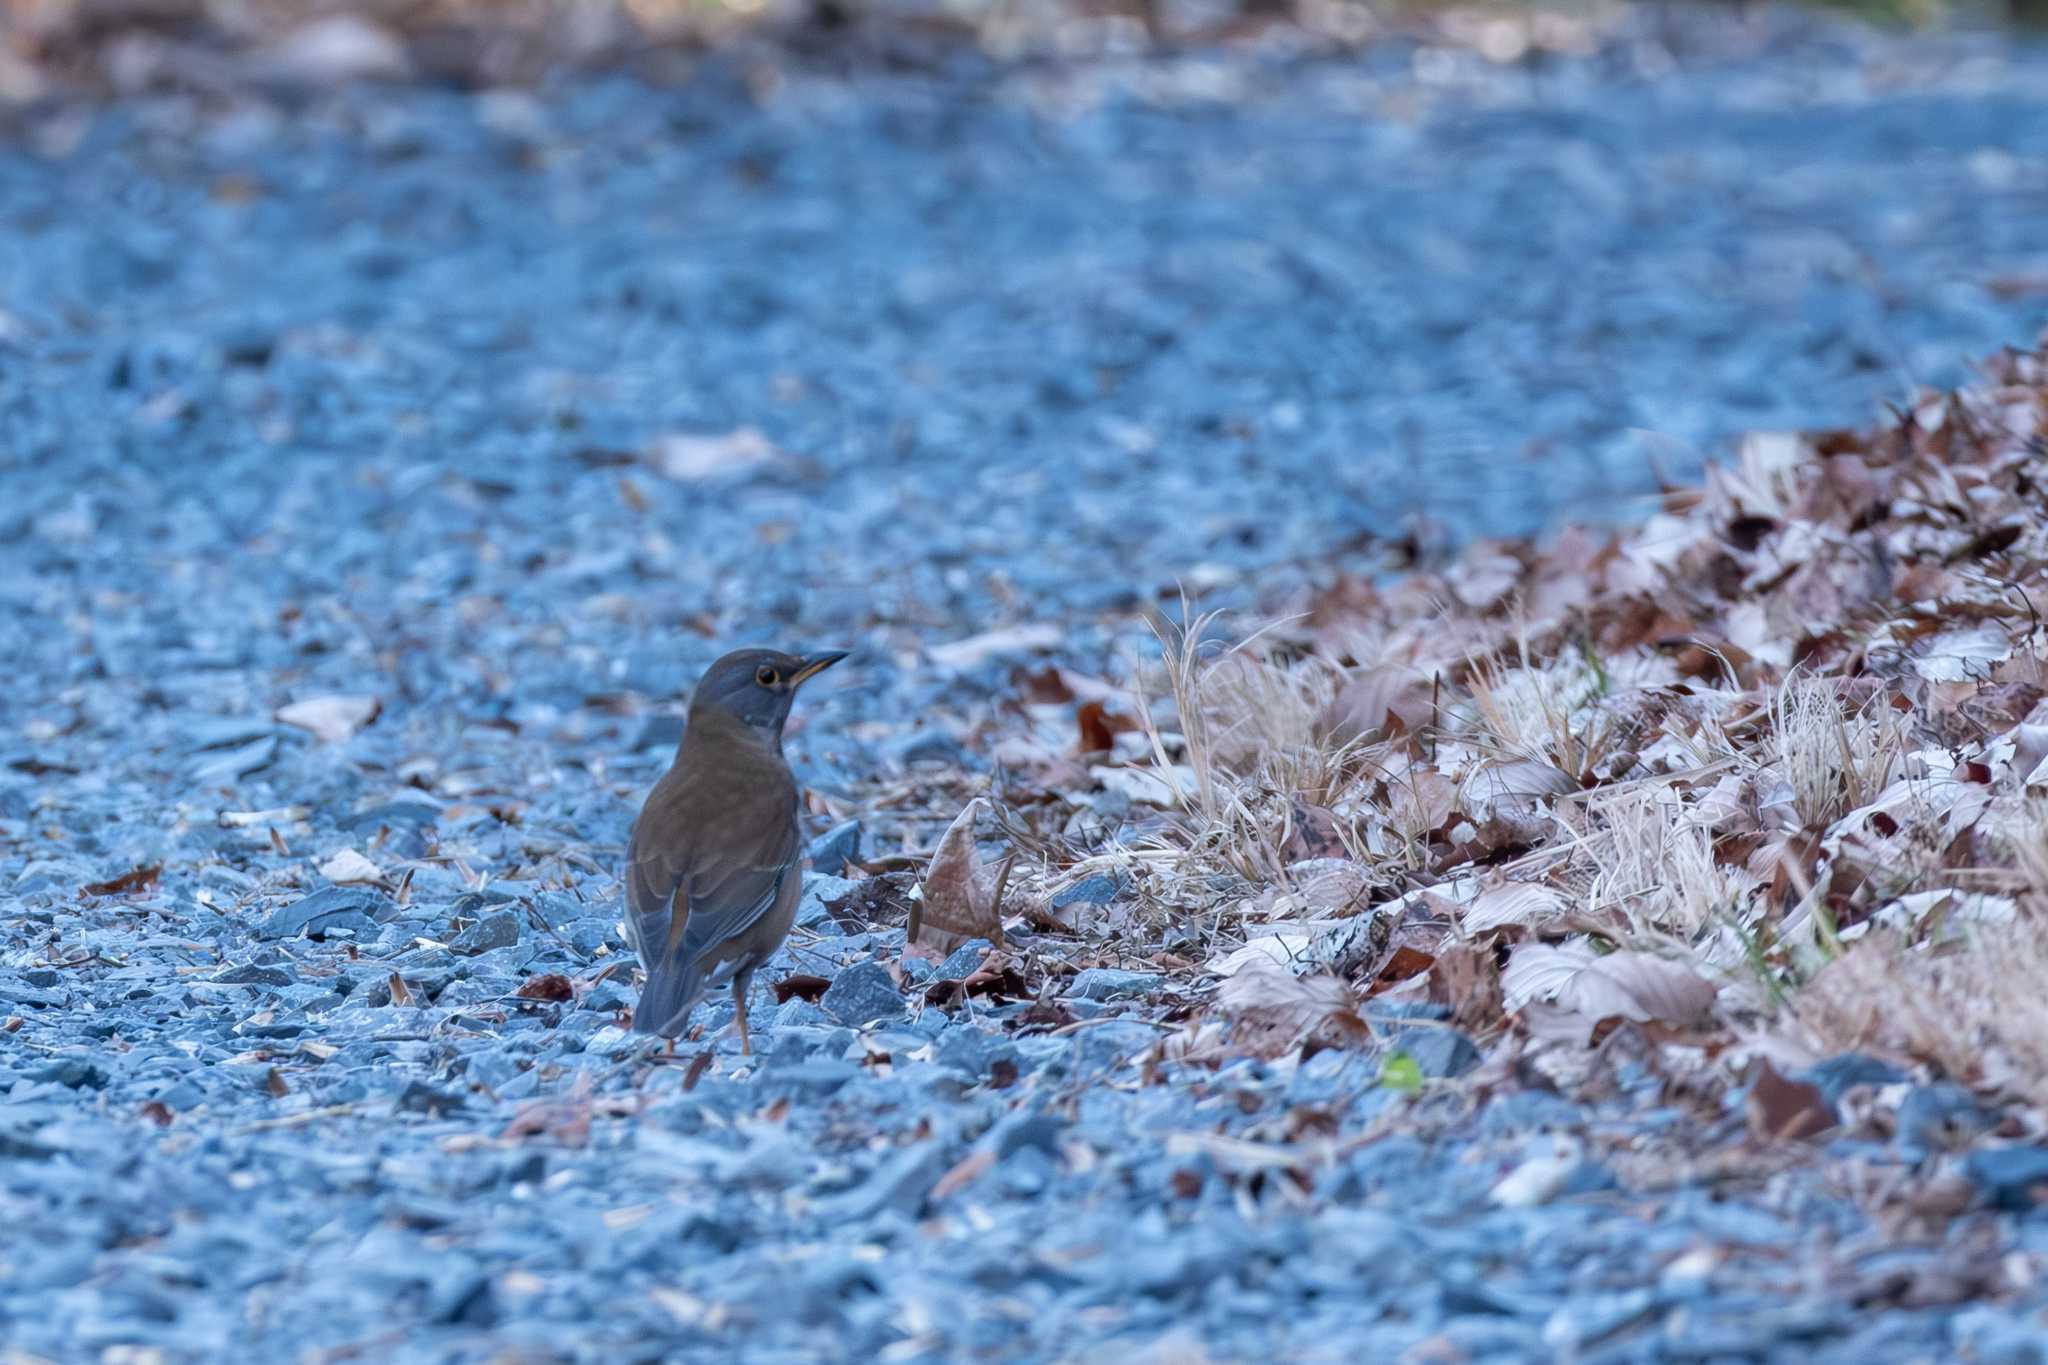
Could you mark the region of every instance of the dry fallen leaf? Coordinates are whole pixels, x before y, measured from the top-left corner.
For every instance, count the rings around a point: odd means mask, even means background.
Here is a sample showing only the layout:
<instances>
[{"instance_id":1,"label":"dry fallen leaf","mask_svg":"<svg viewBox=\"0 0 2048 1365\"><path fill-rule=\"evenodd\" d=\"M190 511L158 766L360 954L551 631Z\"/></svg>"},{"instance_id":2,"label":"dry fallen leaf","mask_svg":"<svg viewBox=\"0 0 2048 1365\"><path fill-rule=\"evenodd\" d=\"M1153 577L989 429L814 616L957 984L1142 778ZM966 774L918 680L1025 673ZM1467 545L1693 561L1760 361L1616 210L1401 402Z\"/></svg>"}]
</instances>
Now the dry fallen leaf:
<instances>
[{"instance_id":1,"label":"dry fallen leaf","mask_svg":"<svg viewBox=\"0 0 2048 1365\"><path fill-rule=\"evenodd\" d=\"M338 885L380 882L383 875L381 869L366 856L352 849L342 849L319 866L319 873L329 881Z\"/></svg>"},{"instance_id":2,"label":"dry fallen leaf","mask_svg":"<svg viewBox=\"0 0 2048 1365\"><path fill-rule=\"evenodd\" d=\"M1589 1027L1608 1017L1682 1025L1694 1023L1712 1007L1718 990L1685 963L1639 950L1619 950L1602 956L1582 939L1559 945L1528 943L1515 948L1501 979L1505 1009L1514 1013L1531 1004L1549 1004L1583 1019Z\"/></svg>"},{"instance_id":3,"label":"dry fallen leaf","mask_svg":"<svg viewBox=\"0 0 2048 1365\"><path fill-rule=\"evenodd\" d=\"M110 896L140 894L154 888L161 876L161 863L137 868L105 881L87 884L81 888L81 894L87 896Z\"/></svg>"},{"instance_id":4,"label":"dry fallen leaf","mask_svg":"<svg viewBox=\"0 0 2048 1365\"><path fill-rule=\"evenodd\" d=\"M1483 762L1465 779L1462 792L1463 807L1475 820L1500 819L1526 826L1525 838L1544 832L1548 822L1543 813L1550 798L1581 790L1579 783L1552 764L1532 759L1506 759Z\"/></svg>"},{"instance_id":5,"label":"dry fallen leaf","mask_svg":"<svg viewBox=\"0 0 2048 1365\"><path fill-rule=\"evenodd\" d=\"M1500 1023L1503 1013L1500 979L1495 950L1486 944L1454 941L1440 946L1433 969L1435 996L1451 1009L1453 1022L1470 1032L1479 1033L1493 1028Z\"/></svg>"},{"instance_id":6,"label":"dry fallen leaf","mask_svg":"<svg viewBox=\"0 0 2048 1365\"><path fill-rule=\"evenodd\" d=\"M1389 667L1357 670L1325 707L1317 723L1317 734L1331 744L1373 743L1422 729L1432 718L1432 682L1413 670Z\"/></svg>"},{"instance_id":7,"label":"dry fallen leaf","mask_svg":"<svg viewBox=\"0 0 2048 1365\"><path fill-rule=\"evenodd\" d=\"M1815 1137L1836 1127L1838 1121L1821 1091L1810 1083L1789 1079L1780 1074L1767 1059L1759 1059L1751 1089L1745 1101L1745 1115L1752 1135L1767 1141L1795 1141Z\"/></svg>"},{"instance_id":8,"label":"dry fallen leaf","mask_svg":"<svg viewBox=\"0 0 2048 1365\"><path fill-rule=\"evenodd\" d=\"M1081 753L1107 752L1113 748L1116 734L1134 732L1138 724L1129 717L1110 712L1102 700L1084 701L1077 709L1076 717L1079 734L1077 751Z\"/></svg>"},{"instance_id":9,"label":"dry fallen leaf","mask_svg":"<svg viewBox=\"0 0 2048 1365\"><path fill-rule=\"evenodd\" d=\"M1001 947L1003 939L999 900L1003 875L985 872L975 845L974 827L977 816L988 806L984 797L971 800L941 838L922 883L920 900L914 901L905 943L929 948L942 956L961 944L977 937Z\"/></svg>"},{"instance_id":10,"label":"dry fallen leaf","mask_svg":"<svg viewBox=\"0 0 2048 1365\"><path fill-rule=\"evenodd\" d=\"M785 1004L791 999L801 999L814 1003L824 995L831 985L830 979L812 974L792 973L773 983L772 989L778 1004Z\"/></svg>"},{"instance_id":11,"label":"dry fallen leaf","mask_svg":"<svg viewBox=\"0 0 2048 1365\"><path fill-rule=\"evenodd\" d=\"M1371 1039L1370 1029L1358 1012L1350 985L1338 977L1322 974L1298 978L1268 957L1250 960L1224 983L1216 996L1219 1009L1231 1019L1235 1040L1257 1055L1277 1057L1310 1040L1352 1045Z\"/></svg>"},{"instance_id":12,"label":"dry fallen leaf","mask_svg":"<svg viewBox=\"0 0 2048 1365\"><path fill-rule=\"evenodd\" d=\"M1349 917L1363 911L1369 904L1374 883L1368 868L1344 858L1317 858L1295 863L1286 868L1282 885L1270 887L1246 904L1247 913L1266 919L1333 919Z\"/></svg>"},{"instance_id":13,"label":"dry fallen leaf","mask_svg":"<svg viewBox=\"0 0 2048 1365\"><path fill-rule=\"evenodd\" d=\"M373 696L336 694L309 698L280 707L273 715L279 722L308 731L323 742L334 743L344 742L376 719L381 709L380 701Z\"/></svg>"},{"instance_id":14,"label":"dry fallen leaf","mask_svg":"<svg viewBox=\"0 0 2048 1365\"><path fill-rule=\"evenodd\" d=\"M1389 773L1385 781L1386 794L1384 812L1390 826L1406 839L1418 839L1440 828L1456 808L1458 788L1434 767L1416 762L1403 772Z\"/></svg>"},{"instance_id":15,"label":"dry fallen leaf","mask_svg":"<svg viewBox=\"0 0 2048 1365\"><path fill-rule=\"evenodd\" d=\"M1463 910L1462 923L1466 934L1476 935L1509 926L1529 927L1551 920L1562 914L1567 907L1563 895L1551 887L1534 883L1506 882L1483 891Z\"/></svg>"},{"instance_id":16,"label":"dry fallen leaf","mask_svg":"<svg viewBox=\"0 0 2048 1365\"><path fill-rule=\"evenodd\" d=\"M549 973L531 977L522 983L515 993L516 997L522 999L559 1003L574 999L574 987L567 977L556 973Z\"/></svg>"},{"instance_id":17,"label":"dry fallen leaf","mask_svg":"<svg viewBox=\"0 0 2048 1365\"><path fill-rule=\"evenodd\" d=\"M1955 683L1982 682L1988 678L1993 667L2011 657L2012 645L2003 628L1991 622L1983 622L1968 628L1945 632L1927 641L1912 666L1920 676L1934 682Z\"/></svg>"}]
</instances>

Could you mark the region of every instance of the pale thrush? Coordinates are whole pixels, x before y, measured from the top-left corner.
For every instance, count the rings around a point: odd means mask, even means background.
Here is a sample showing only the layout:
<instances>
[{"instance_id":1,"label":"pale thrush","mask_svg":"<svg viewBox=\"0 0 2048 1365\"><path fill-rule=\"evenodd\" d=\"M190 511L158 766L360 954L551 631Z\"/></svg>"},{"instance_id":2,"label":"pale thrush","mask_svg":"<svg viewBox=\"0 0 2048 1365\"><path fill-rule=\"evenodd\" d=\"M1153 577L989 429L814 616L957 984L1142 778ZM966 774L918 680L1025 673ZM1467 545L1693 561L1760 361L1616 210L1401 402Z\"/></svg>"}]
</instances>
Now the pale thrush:
<instances>
[{"instance_id":1,"label":"pale thrush","mask_svg":"<svg viewBox=\"0 0 2048 1365\"><path fill-rule=\"evenodd\" d=\"M792 926L802 884L798 786L782 752L782 734L796 690L804 681L847 656L841 651L803 657L751 648L727 654L708 668L694 692L676 759L649 795L631 832L626 873L626 926L647 977L633 1018L636 1031L675 1039L701 997L726 982L733 990L743 1051L751 1052L745 1001L753 972L775 953Z\"/></svg>"}]
</instances>

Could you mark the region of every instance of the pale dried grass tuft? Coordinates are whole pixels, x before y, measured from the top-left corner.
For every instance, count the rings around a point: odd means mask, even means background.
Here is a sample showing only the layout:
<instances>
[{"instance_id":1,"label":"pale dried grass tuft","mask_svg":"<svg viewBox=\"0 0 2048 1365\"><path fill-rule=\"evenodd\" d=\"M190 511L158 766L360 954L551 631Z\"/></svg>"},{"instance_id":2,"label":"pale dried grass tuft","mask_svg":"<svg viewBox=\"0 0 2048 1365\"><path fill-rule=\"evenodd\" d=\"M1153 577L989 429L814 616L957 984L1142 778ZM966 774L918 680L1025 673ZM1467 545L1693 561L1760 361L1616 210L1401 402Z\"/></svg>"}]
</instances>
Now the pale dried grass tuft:
<instances>
[{"instance_id":1,"label":"pale dried grass tuft","mask_svg":"<svg viewBox=\"0 0 2048 1365\"><path fill-rule=\"evenodd\" d=\"M1958 1082L1996 1087L2038 1103L2048 1102L2048 995L2039 984L2048 977L2048 936L2039 920L2027 916L2012 925L1976 927L1960 941L1948 945L1910 944L1891 932L1868 935L1818 972L1791 1000L1791 1015L1827 1052L1861 1050L1909 1057L1932 1063Z\"/></svg>"},{"instance_id":2,"label":"pale dried grass tuft","mask_svg":"<svg viewBox=\"0 0 2048 1365\"><path fill-rule=\"evenodd\" d=\"M1845 708L1832 681L1793 674L1772 698L1770 715L1776 774L1789 790L1791 806L1803 828L1817 828L1875 799L1904 769L1907 736L1905 722L1887 706L1878 702L1854 711Z\"/></svg>"},{"instance_id":3,"label":"pale dried grass tuft","mask_svg":"<svg viewBox=\"0 0 2048 1365\"><path fill-rule=\"evenodd\" d=\"M1587 896L1589 910L1615 912L1639 940L1693 948L1711 931L1728 927L1744 933L1750 928L1757 879L1743 867L1726 863L1716 856L1712 831L1688 817L1688 809L1673 784L1647 784L1623 789L1589 806L1599 828L1582 841L1581 849L1594 868Z\"/></svg>"}]
</instances>

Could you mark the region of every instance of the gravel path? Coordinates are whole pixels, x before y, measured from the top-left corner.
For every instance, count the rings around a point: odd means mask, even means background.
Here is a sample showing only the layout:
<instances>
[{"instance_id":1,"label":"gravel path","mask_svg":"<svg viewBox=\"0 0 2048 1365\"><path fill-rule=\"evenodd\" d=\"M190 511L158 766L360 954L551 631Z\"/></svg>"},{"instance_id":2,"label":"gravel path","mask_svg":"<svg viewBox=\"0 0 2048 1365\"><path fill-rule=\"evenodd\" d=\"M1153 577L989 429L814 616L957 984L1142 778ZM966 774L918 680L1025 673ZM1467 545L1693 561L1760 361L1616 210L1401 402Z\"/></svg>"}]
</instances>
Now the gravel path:
<instances>
[{"instance_id":1,"label":"gravel path","mask_svg":"<svg viewBox=\"0 0 2048 1365\"><path fill-rule=\"evenodd\" d=\"M637 799L668 757L675 692L728 642L856 646L790 746L821 789L924 761L978 763L935 721L1006 685L1009 660L950 669L916 646L1048 620L1084 655L1176 578L1245 600L1292 563L1351 556L1423 513L1461 537L1630 511L1655 449L1674 475L1737 430L1843 421L2043 324L2048 302L2048 54L1810 39L1773 58L1707 58L1647 81L1628 55L1522 73L1385 51L1341 67L1198 61L1087 74L786 80L763 107L722 79L671 92L595 82L534 97L385 92L316 101L293 117L141 103L45 118L0 152L0 976L0 1289L0 1337L32 1359L534 1361L971 1359L1864 1360L2041 1360L2044 1219L1994 1209L1906 1224L1872 1219L1871 1183L1937 1170L1952 1098L1927 1092L1928 1124L1778 1176L1772 1150L1697 1157L1742 1128L1663 1106L1647 1073L1600 1099L1382 1089L1377 1057L1341 1054L1135 1083L1174 993L1112 972L1074 983L1065 1032L1018 1034L1022 1005L926 1006L871 965L902 933L862 921L849 886L819 880L784 970L836 978L824 999L758 1007L759 1064L742 1072L730 1038L704 1077L634 1065L613 1017L631 991L616 977L565 1001L516 995L537 974L587 983L618 949L614 862ZM272 717L289 701L374 697L375 723L330 740ZM1977 1196L2025 1210L2034 1173L1979 1159L1955 1169ZM385 881L333 888L318 867L352 849ZM1469 1059L1417 1043L1446 1076Z\"/></svg>"}]
</instances>

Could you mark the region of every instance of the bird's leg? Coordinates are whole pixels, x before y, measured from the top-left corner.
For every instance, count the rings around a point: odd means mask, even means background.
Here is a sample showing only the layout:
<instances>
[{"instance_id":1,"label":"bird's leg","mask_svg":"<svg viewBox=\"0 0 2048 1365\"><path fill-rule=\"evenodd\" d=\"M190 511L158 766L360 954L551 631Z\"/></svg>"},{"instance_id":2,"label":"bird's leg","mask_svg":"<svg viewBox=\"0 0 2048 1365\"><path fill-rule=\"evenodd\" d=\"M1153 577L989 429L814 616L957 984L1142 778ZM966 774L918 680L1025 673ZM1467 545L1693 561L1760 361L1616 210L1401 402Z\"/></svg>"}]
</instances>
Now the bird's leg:
<instances>
[{"instance_id":1,"label":"bird's leg","mask_svg":"<svg viewBox=\"0 0 2048 1365\"><path fill-rule=\"evenodd\" d=\"M742 1044L742 1055L751 1056L751 1049L747 1015L747 996L751 980L752 972L742 972L734 976L732 987L735 1002L737 1022Z\"/></svg>"}]
</instances>

